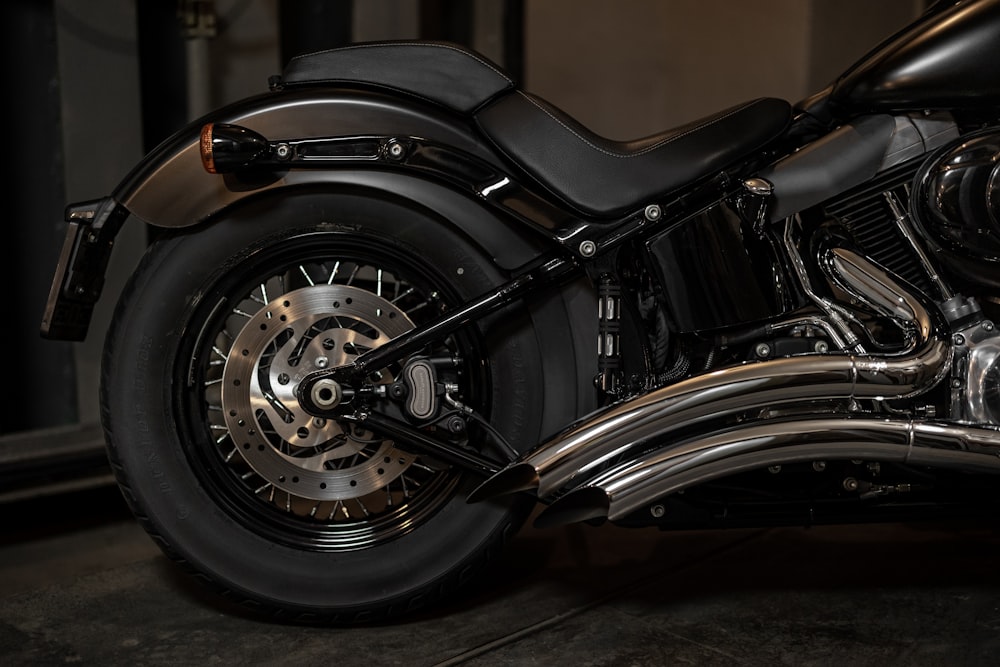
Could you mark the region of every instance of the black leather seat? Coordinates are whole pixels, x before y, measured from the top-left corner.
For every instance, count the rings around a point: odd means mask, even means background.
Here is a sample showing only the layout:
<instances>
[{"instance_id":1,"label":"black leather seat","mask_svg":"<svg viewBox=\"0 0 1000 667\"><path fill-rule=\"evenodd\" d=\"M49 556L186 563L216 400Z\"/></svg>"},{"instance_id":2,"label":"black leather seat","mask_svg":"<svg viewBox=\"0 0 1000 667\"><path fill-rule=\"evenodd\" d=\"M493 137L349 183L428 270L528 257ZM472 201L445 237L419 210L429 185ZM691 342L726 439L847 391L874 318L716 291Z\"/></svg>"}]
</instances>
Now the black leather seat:
<instances>
[{"instance_id":1,"label":"black leather seat","mask_svg":"<svg viewBox=\"0 0 1000 667\"><path fill-rule=\"evenodd\" d=\"M496 65L478 54L455 44L424 41L397 41L365 43L298 56L290 61L282 73L282 84L289 86L341 83L379 86L405 92L463 113L469 113L497 95L515 87L514 81Z\"/></svg>"},{"instance_id":2,"label":"black leather seat","mask_svg":"<svg viewBox=\"0 0 1000 667\"><path fill-rule=\"evenodd\" d=\"M689 124L636 141L616 142L600 137L542 99L516 89L515 82L495 64L468 49L447 42L401 41L366 43L295 57L282 73L283 86L341 84L384 87L409 94L475 118L484 134L503 152L551 192L584 213L596 216L610 216L641 206L688 183L735 163L779 137L791 120L791 107L785 100L760 98Z\"/></svg>"},{"instance_id":3,"label":"black leather seat","mask_svg":"<svg viewBox=\"0 0 1000 667\"><path fill-rule=\"evenodd\" d=\"M785 100L760 98L686 125L635 141L623 142L610 141L591 132L567 115L539 98L518 90L502 97L476 115L484 133L508 156L559 197L586 213L599 216L617 214L643 205L690 182L729 166L766 145L781 135L791 121L791 107Z\"/></svg>"}]
</instances>

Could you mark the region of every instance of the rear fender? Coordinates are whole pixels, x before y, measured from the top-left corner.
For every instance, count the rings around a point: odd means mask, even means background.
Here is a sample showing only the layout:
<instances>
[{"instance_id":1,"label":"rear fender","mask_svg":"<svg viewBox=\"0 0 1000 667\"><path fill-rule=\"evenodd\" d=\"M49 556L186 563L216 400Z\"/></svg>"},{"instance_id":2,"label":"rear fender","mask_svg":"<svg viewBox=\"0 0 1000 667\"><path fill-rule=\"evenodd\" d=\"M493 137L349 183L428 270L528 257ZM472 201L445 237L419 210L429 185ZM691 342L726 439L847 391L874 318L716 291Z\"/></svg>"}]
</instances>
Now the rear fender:
<instances>
[{"instance_id":1,"label":"rear fender","mask_svg":"<svg viewBox=\"0 0 1000 667\"><path fill-rule=\"evenodd\" d=\"M303 138L362 135L413 137L455 150L502 172L495 155L470 131L464 118L434 107L374 92L311 89L307 91L279 91L256 97L220 110L184 128L149 154L112 193L112 198L140 220L156 227L175 228L196 225L245 198L289 187L318 186L370 188L433 210L466 232L497 259L498 264L507 270L531 260L545 248L543 236L516 222L496 216L477 194L489 183L443 183L388 168L384 163L346 162L341 168L299 169L268 173L260 178L209 174L202 167L199 148L201 126L208 122L237 124L271 138Z\"/></svg>"},{"instance_id":2,"label":"rear fender","mask_svg":"<svg viewBox=\"0 0 1000 667\"><path fill-rule=\"evenodd\" d=\"M279 196L282 189L308 187L366 189L374 196L391 198L436 214L442 223L456 226L492 256L499 267L507 271L532 261L553 245L551 238L535 226L488 204L486 195L496 181L475 182L486 173L503 174L498 158L470 129L468 119L443 109L382 93L357 90L311 88L307 90L282 90L252 97L216 111L183 128L147 155L115 189L110 197L68 207L67 219L70 223L42 323L42 336L58 339L84 340L93 308L100 295L107 263L118 232L129 216L156 227L181 228L199 225L250 197ZM327 167L297 169L251 174L209 174L202 166L200 154L201 128L207 123L236 123L270 138L302 138L360 135L414 138L487 168L473 173L457 168L446 178L429 169L415 170L383 161L350 160Z\"/></svg>"}]
</instances>

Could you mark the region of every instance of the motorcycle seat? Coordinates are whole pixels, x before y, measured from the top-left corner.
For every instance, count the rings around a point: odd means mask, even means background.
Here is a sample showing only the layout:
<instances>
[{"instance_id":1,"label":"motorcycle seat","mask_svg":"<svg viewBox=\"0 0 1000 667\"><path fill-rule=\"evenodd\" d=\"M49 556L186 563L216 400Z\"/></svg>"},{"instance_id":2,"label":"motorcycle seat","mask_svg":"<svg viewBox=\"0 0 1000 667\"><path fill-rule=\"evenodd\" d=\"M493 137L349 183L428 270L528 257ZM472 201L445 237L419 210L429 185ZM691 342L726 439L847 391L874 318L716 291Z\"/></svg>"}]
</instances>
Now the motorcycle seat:
<instances>
[{"instance_id":1,"label":"motorcycle seat","mask_svg":"<svg viewBox=\"0 0 1000 667\"><path fill-rule=\"evenodd\" d=\"M592 132L563 112L538 97L520 90L501 97L478 113L476 117L481 128L500 150L549 190L584 213L599 216L610 216L643 206L680 187L732 165L780 137L791 121L791 104L781 99L759 98L674 129L634 141L620 142L606 139Z\"/></svg>"},{"instance_id":2,"label":"motorcycle seat","mask_svg":"<svg viewBox=\"0 0 1000 667\"><path fill-rule=\"evenodd\" d=\"M497 66L481 56L460 46L445 42L415 41L393 41L364 43L297 56L289 61L281 76L282 85L289 86L328 84L347 84L383 87L407 93L466 114L470 113L500 93L514 88L515 82Z\"/></svg>"},{"instance_id":3,"label":"motorcycle seat","mask_svg":"<svg viewBox=\"0 0 1000 667\"><path fill-rule=\"evenodd\" d=\"M604 139L541 98L518 89L514 81L495 64L467 48L447 42L417 41L367 42L298 56L290 61L281 75L282 86L333 85L386 88L413 96L475 117L481 129L494 145L550 191L584 213L597 216L611 216L645 204L684 185L736 163L781 135L791 120L791 106L784 100L769 98L756 99L689 124L634 141L621 142Z\"/></svg>"}]
</instances>

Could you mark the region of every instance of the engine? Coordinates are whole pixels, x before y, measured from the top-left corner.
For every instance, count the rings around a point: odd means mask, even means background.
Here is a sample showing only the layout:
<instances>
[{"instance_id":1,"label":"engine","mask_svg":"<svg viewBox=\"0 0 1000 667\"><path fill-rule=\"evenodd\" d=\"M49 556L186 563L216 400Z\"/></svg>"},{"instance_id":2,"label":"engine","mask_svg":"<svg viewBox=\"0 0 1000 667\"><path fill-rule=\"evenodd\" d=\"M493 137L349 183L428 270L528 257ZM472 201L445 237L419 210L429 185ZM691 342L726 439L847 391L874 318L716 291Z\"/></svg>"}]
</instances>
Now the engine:
<instances>
[{"instance_id":1,"label":"engine","mask_svg":"<svg viewBox=\"0 0 1000 667\"><path fill-rule=\"evenodd\" d=\"M823 204L824 213L843 227L864 253L930 299L936 301L952 331L953 355L946 412L937 416L968 424L1000 424L1000 339L994 323L998 302L991 295L1000 283L1000 130L992 129L966 136L934 152L930 157L913 160L883 172L877 179ZM948 279L937 275L940 269Z\"/></svg>"},{"instance_id":2,"label":"engine","mask_svg":"<svg viewBox=\"0 0 1000 667\"><path fill-rule=\"evenodd\" d=\"M1000 287L1000 176L1000 130L993 128L968 136L941 150L928 160L917 175L913 209L916 223L946 266L959 277L972 283Z\"/></svg>"}]
</instances>

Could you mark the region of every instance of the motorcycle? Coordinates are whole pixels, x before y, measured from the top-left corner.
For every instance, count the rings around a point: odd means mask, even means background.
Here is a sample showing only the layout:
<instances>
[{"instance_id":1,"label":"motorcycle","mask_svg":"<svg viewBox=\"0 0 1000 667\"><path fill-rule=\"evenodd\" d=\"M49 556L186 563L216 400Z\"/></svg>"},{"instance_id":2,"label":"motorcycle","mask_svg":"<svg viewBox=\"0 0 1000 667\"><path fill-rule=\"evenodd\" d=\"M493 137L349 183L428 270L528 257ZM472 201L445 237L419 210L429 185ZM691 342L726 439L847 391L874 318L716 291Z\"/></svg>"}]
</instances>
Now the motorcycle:
<instances>
[{"instance_id":1,"label":"motorcycle","mask_svg":"<svg viewBox=\"0 0 1000 667\"><path fill-rule=\"evenodd\" d=\"M68 228L41 329L49 339L83 340L117 233L132 217L159 230L120 297L103 352L100 399L109 460L128 504L166 554L221 593L277 618L343 624L389 619L438 603L484 572L533 511L541 527L580 522L671 528L874 521L994 508L1000 460L1000 64L1000 0L941 0L820 92L797 104L764 97L635 142L609 142L519 85L486 58L451 43L411 41L361 44L294 57L265 93L219 109L175 134L142 160L108 197L67 206Z\"/></svg>"}]
</instances>

